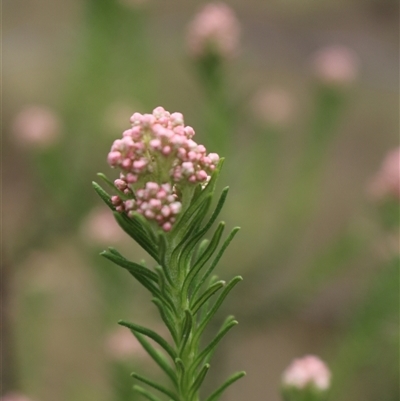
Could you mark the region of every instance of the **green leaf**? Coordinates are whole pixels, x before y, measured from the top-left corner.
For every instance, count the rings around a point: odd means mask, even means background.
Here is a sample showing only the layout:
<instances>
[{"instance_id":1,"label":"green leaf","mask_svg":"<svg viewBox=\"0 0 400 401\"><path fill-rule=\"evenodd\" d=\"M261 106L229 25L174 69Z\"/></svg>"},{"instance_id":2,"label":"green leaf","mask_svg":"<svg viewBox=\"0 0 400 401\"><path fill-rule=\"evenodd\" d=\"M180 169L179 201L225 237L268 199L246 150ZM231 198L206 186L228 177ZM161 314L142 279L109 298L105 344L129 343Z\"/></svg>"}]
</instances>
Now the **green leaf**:
<instances>
[{"instance_id":1,"label":"green leaf","mask_svg":"<svg viewBox=\"0 0 400 401\"><path fill-rule=\"evenodd\" d=\"M221 222L217 228L211 240L209 245L206 250L200 258L196 263L191 269L186 277L182 287L182 295L185 299L187 296L188 290L195 277L199 273L201 269L210 258L218 246L221 237L225 227L225 223Z\"/></svg>"},{"instance_id":2,"label":"green leaf","mask_svg":"<svg viewBox=\"0 0 400 401\"><path fill-rule=\"evenodd\" d=\"M237 325L239 323L235 320L231 320L228 324L224 324L222 328L216 336L204 350L199 354L193 364L193 369L197 369L196 368L204 359L212 354L218 344L227 333L230 329ZM208 357L207 361L210 359Z\"/></svg>"},{"instance_id":3,"label":"green leaf","mask_svg":"<svg viewBox=\"0 0 400 401\"><path fill-rule=\"evenodd\" d=\"M157 364L170 378L174 385L177 386L177 378L175 373L164 356L159 352L145 339L143 335L132 330L131 330L133 334L149 355Z\"/></svg>"},{"instance_id":4,"label":"green leaf","mask_svg":"<svg viewBox=\"0 0 400 401\"><path fill-rule=\"evenodd\" d=\"M222 280L219 281L213 284L198 298L193 302L193 306L191 308L193 315L201 308L204 303L208 301L210 297L216 293L219 290L226 284L226 282Z\"/></svg>"},{"instance_id":5,"label":"green leaf","mask_svg":"<svg viewBox=\"0 0 400 401\"><path fill-rule=\"evenodd\" d=\"M126 322L126 321L121 320L117 323L141 334L143 334L150 338L160 345L171 357L173 361L177 357L176 353L172 347L168 344L168 342L159 335L153 331L149 329L130 322Z\"/></svg>"},{"instance_id":6,"label":"green leaf","mask_svg":"<svg viewBox=\"0 0 400 401\"><path fill-rule=\"evenodd\" d=\"M188 225L190 225L190 221L195 211L199 208L201 204L204 200L207 195L212 195L214 191L216 182L223 164L224 160L225 159L221 158L216 168L212 174L210 180L204 189L202 189L198 196L194 197L192 202L190 206L182 216L173 229L173 233L185 232Z\"/></svg>"},{"instance_id":7,"label":"green leaf","mask_svg":"<svg viewBox=\"0 0 400 401\"><path fill-rule=\"evenodd\" d=\"M209 220L202 230L205 232L210 228L217 218L225 202L229 189L229 187L225 187L222 192L218 201L216 208L215 208L213 213Z\"/></svg>"},{"instance_id":8,"label":"green leaf","mask_svg":"<svg viewBox=\"0 0 400 401\"><path fill-rule=\"evenodd\" d=\"M192 235L190 235L194 233L190 232L189 231L189 235L183 236L183 238L175 248L171 254L170 263L171 266L179 266L179 268L187 266L184 262L179 261L183 259L185 260L190 259L190 255L191 255L196 245L203 235L203 233L199 233ZM199 209L198 213L201 219L205 215L208 204L206 204L203 209ZM207 198L208 202L211 202L211 199Z\"/></svg>"},{"instance_id":9,"label":"green leaf","mask_svg":"<svg viewBox=\"0 0 400 401\"><path fill-rule=\"evenodd\" d=\"M163 386L157 383L150 379L148 379L134 372L130 374L132 375L131 376L144 383L165 394L175 401L179 401L178 396Z\"/></svg>"},{"instance_id":10,"label":"green leaf","mask_svg":"<svg viewBox=\"0 0 400 401\"><path fill-rule=\"evenodd\" d=\"M192 329L193 323L193 319L192 315L189 310L185 310L185 314L182 331L181 336L181 341L179 347L179 353L181 354L189 338Z\"/></svg>"},{"instance_id":11,"label":"green leaf","mask_svg":"<svg viewBox=\"0 0 400 401\"><path fill-rule=\"evenodd\" d=\"M94 181L93 180L92 185L97 193L106 204L111 210L115 211L115 208L111 201L111 198L109 194L98 184Z\"/></svg>"},{"instance_id":12,"label":"green leaf","mask_svg":"<svg viewBox=\"0 0 400 401\"><path fill-rule=\"evenodd\" d=\"M144 275L134 269L130 269L124 268L128 270L131 275L155 296L157 296L161 297L161 294L159 290L154 283L154 282L149 279ZM117 256L110 252L104 251L100 253L100 255L108 259L121 266L120 264L116 262L116 260ZM146 269L139 265L138 264L142 269Z\"/></svg>"},{"instance_id":13,"label":"green leaf","mask_svg":"<svg viewBox=\"0 0 400 401\"><path fill-rule=\"evenodd\" d=\"M195 295L210 275L212 273L219 261L223 255L226 249L236 234L240 229L240 227L235 227L231 232L225 241L215 258L206 272L197 284L194 290L192 295Z\"/></svg>"},{"instance_id":14,"label":"green leaf","mask_svg":"<svg viewBox=\"0 0 400 401\"><path fill-rule=\"evenodd\" d=\"M123 199L128 199L128 198L125 193L119 190L114 184L105 174L101 173L97 173L98 178L99 177L111 188Z\"/></svg>"},{"instance_id":15,"label":"green leaf","mask_svg":"<svg viewBox=\"0 0 400 401\"><path fill-rule=\"evenodd\" d=\"M200 387L206 376L210 367L210 365L209 364L205 364L200 371L189 390L189 400L187 401L191 401L194 396Z\"/></svg>"},{"instance_id":16,"label":"green leaf","mask_svg":"<svg viewBox=\"0 0 400 401\"><path fill-rule=\"evenodd\" d=\"M109 249L108 251L104 251L100 254L112 261L116 264L133 273L140 274L157 283L159 279L157 274L139 264L130 261L123 257L121 254L117 255Z\"/></svg>"},{"instance_id":17,"label":"green leaf","mask_svg":"<svg viewBox=\"0 0 400 401\"><path fill-rule=\"evenodd\" d=\"M114 216L121 228L132 238L151 256L159 263L157 250L155 244L151 241L142 227L141 224L130 219L125 215L121 213L114 212Z\"/></svg>"},{"instance_id":18,"label":"green leaf","mask_svg":"<svg viewBox=\"0 0 400 401\"><path fill-rule=\"evenodd\" d=\"M153 298L152 301L157 307L159 311L161 317L164 322L169 330L171 335L174 340L175 344L178 342L178 336L177 334L175 321L172 314L170 307L163 302L158 298ZM168 306L168 308L165 307Z\"/></svg>"},{"instance_id":19,"label":"green leaf","mask_svg":"<svg viewBox=\"0 0 400 401\"><path fill-rule=\"evenodd\" d=\"M225 390L225 389L238 380L246 375L244 371L233 374L230 378L229 378L214 392L205 400L208 401L217 401Z\"/></svg>"},{"instance_id":20,"label":"green leaf","mask_svg":"<svg viewBox=\"0 0 400 401\"><path fill-rule=\"evenodd\" d=\"M198 330L196 333L197 340L198 339L205 328L217 311L226 297L229 293L234 287L237 283L243 280L244 279L240 276L236 276L227 284L223 291L219 296L217 300L212 307L203 320L200 324Z\"/></svg>"},{"instance_id":21,"label":"green leaf","mask_svg":"<svg viewBox=\"0 0 400 401\"><path fill-rule=\"evenodd\" d=\"M136 385L132 387L134 390L142 395L148 399L148 400L153 401L162 401L162 400L154 395L143 388L139 386Z\"/></svg>"}]
</instances>

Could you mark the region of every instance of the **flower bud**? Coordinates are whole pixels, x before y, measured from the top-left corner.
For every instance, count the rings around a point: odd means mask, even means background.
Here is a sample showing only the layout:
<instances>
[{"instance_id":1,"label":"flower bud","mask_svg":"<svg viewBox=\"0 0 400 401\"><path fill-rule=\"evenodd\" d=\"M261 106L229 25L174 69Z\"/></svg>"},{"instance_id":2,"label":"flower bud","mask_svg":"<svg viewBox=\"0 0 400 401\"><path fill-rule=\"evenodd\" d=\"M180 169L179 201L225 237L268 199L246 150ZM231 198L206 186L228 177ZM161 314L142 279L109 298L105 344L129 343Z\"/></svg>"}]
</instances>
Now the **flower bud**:
<instances>
[{"instance_id":1,"label":"flower bud","mask_svg":"<svg viewBox=\"0 0 400 401\"><path fill-rule=\"evenodd\" d=\"M325 363L315 356L311 355L308 355L299 359L295 359L287 368L284 372L282 378L282 391L285 401L322 401L326 399L328 391L330 387L331 377L331 373Z\"/></svg>"}]
</instances>

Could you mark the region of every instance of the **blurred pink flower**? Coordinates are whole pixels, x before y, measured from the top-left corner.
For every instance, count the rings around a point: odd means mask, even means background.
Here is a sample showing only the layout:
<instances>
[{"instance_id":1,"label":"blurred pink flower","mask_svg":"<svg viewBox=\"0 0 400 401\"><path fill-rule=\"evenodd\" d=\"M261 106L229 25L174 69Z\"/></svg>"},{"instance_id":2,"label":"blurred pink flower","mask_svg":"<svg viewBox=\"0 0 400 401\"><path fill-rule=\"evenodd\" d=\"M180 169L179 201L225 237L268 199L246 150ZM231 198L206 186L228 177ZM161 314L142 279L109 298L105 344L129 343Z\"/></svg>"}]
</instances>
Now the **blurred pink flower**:
<instances>
[{"instance_id":1,"label":"blurred pink flower","mask_svg":"<svg viewBox=\"0 0 400 401\"><path fill-rule=\"evenodd\" d=\"M32 401L31 399L19 393L15 392L10 392L0 398L0 401Z\"/></svg>"},{"instance_id":2,"label":"blurred pink flower","mask_svg":"<svg viewBox=\"0 0 400 401\"><path fill-rule=\"evenodd\" d=\"M327 85L344 85L352 83L358 77L359 71L359 59L356 53L352 50L344 46L334 45L319 50L314 56L312 61L314 73L318 80Z\"/></svg>"},{"instance_id":3,"label":"blurred pink flower","mask_svg":"<svg viewBox=\"0 0 400 401\"><path fill-rule=\"evenodd\" d=\"M47 148L56 143L60 136L61 132L61 123L57 115L49 108L42 106L29 106L17 113L12 126L12 130L15 142L22 147L26 147Z\"/></svg>"},{"instance_id":4,"label":"blurred pink flower","mask_svg":"<svg viewBox=\"0 0 400 401\"><path fill-rule=\"evenodd\" d=\"M290 92L283 90L285 89L275 88L274 89L262 90L257 93L253 99L252 104L252 110L255 117L256 117L265 123L277 126L283 126L289 123L295 114L295 108L296 108L294 99Z\"/></svg>"},{"instance_id":5,"label":"blurred pink flower","mask_svg":"<svg viewBox=\"0 0 400 401\"><path fill-rule=\"evenodd\" d=\"M368 190L372 199L379 201L390 197L400 201L400 147L388 152L379 170L375 175L370 182Z\"/></svg>"},{"instance_id":6,"label":"blurred pink flower","mask_svg":"<svg viewBox=\"0 0 400 401\"><path fill-rule=\"evenodd\" d=\"M124 237L124 233L115 220L115 219L111 210L104 207L99 207L92 210L83 222L81 228L81 235L89 242L93 244L103 245L107 245L111 243L119 243Z\"/></svg>"},{"instance_id":7,"label":"blurred pink flower","mask_svg":"<svg viewBox=\"0 0 400 401\"><path fill-rule=\"evenodd\" d=\"M121 360L132 358L132 357L141 358L145 357L147 355L141 345L131 332L131 331L124 327L119 327L112 332L109 336L106 341L106 350L109 355L112 359Z\"/></svg>"},{"instance_id":8,"label":"blurred pink flower","mask_svg":"<svg viewBox=\"0 0 400 401\"><path fill-rule=\"evenodd\" d=\"M224 58L229 58L236 55L239 46L240 32L240 25L232 9L223 3L210 3L205 6L195 17L193 21L189 24L187 38L188 49L191 55L195 58L201 58L211 53Z\"/></svg>"},{"instance_id":9,"label":"blurred pink flower","mask_svg":"<svg viewBox=\"0 0 400 401\"><path fill-rule=\"evenodd\" d=\"M321 391L326 390L330 387L331 375L330 371L323 361L321 361L318 357L311 355L307 355L300 359L295 359L287 368L284 372L282 378L282 384L286 387L293 387L299 389L303 389L309 386L312 386Z\"/></svg>"}]
</instances>

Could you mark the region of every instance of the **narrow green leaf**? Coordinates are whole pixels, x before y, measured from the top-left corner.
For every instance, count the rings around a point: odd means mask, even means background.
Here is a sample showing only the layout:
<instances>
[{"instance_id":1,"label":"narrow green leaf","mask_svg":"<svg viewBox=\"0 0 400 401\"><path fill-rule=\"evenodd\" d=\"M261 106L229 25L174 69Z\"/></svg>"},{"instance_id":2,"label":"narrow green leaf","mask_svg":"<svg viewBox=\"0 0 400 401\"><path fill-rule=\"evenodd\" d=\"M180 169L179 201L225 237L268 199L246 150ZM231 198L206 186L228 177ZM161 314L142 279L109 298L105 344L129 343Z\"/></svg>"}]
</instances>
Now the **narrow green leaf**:
<instances>
[{"instance_id":1,"label":"narrow green leaf","mask_svg":"<svg viewBox=\"0 0 400 401\"><path fill-rule=\"evenodd\" d=\"M169 308L169 306L164 303L158 298L153 298L152 301L157 307L159 311L161 317L164 322L169 330L172 337L175 343L176 345L179 341L175 326L175 322L172 315L171 311ZM168 308L165 307L168 306Z\"/></svg>"},{"instance_id":2,"label":"narrow green leaf","mask_svg":"<svg viewBox=\"0 0 400 401\"><path fill-rule=\"evenodd\" d=\"M197 357L193 364L193 369L197 369L196 368L205 358L207 358L207 362L211 359L207 357L211 354L212 354L218 344L222 339L228 332L228 331L239 323L235 320L234 320L232 321L231 321L227 324L223 326L223 327L215 337L209 344Z\"/></svg>"},{"instance_id":3,"label":"narrow green leaf","mask_svg":"<svg viewBox=\"0 0 400 401\"><path fill-rule=\"evenodd\" d=\"M189 390L189 400L187 401L191 401L194 396L200 387L206 376L210 367L210 365L209 364L205 364L200 371Z\"/></svg>"},{"instance_id":4,"label":"narrow green leaf","mask_svg":"<svg viewBox=\"0 0 400 401\"><path fill-rule=\"evenodd\" d=\"M202 189L198 196L194 197L191 205L182 216L175 226L173 230L175 232L183 232L183 226L187 226L189 224L192 217L194 213L200 206L200 205L204 200L207 195L212 195L213 191L214 191L216 182L223 164L224 160L225 159L221 158L217 167L212 174L210 180L204 189Z\"/></svg>"},{"instance_id":5,"label":"narrow green leaf","mask_svg":"<svg viewBox=\"0 0 400 401\"><path fill-rule=\"evenodd\" d=\"M133 269L130 269L132 270L127 269L131 275L155 296L157 296L161 297L161 294L159 290L153 282L145 276L138 272ZM100 255L116 263L114 259L115 255L110 252L107 253L107 251L102 251Z\"/></svg>"},{"instance_id":6,"label":"narrow green leaf","mask_svg":"<svg viewBox=\"0 0 400 401\"><path fill-rule=\"evenodd\" d=\"M226 284L226 282L222 280L220 280L212 285L199 297L193 302L193 306L191 308L193 315L202 307L204 303L208 301L210 297L216 293L219 290Z\"/></svg>"},{"instance_id":7,"label":"narrow green leaf","mask_svg":"<svg viewBox=\"0 0 400 401\"><path fill-rule=\"evenodd\" d=\"M217 218L225 202L229 189L229 187L225 187L222 192L219 199L216 207L212 215L209 220L205 226L202 230L204 230L204 232L208 231L208 230L215 221Z\"/></svg>"},{"instance_id":8,"label":"narrow green leaf","mask_svg":"<svg viewBox=\"0 0 400 401\"><path fill-rule=\"evenodd\" d=\"M131 376L144 383L165 394L175 401L179 401L178 396L163 386L157 383L150 379L144 377L134 372L130 374L132 375Z\"/></svg>"},{"instance_id":9,"label":"narrow green leaf","mask_svg":"<svg viewBox=\"0 0 400 401\"><path fill-rule=\"evenodd\" d=\"M115 208L111 201L111 198L109 194L98 184L94 181L93 180L92 185L93 187L97 193L106 204L111 210L115 211Z\"/></svg>"},{"instance_id":10,"label":"narrow green leaf","mask_svg":"<svg viewBox=\"0 0 400 401\"><path fill-rule=\"evenodd\" d=\"M117 255L109 249L108 251L104 251L100 254L112 261L116 264L133 273L136 273L144 276L156 283L158 282L158 275L147 268L134 262L132 262L123 257L121 254Z\"/></svg>"},{"instance_id":11,"label":"narrow green leaf","mask_svg":"<svg viewBox=\"0 0 400 401\"><path fill-rule=\"evenodd\" d=\"M151 393L143 388L139 386L136 385L132 387L134 390L142 395L148 399L148 400L153 401L162 401L162 400Z\"/></svg>"},{"instance_id":12,"label":"narrow green leaf","mask_svg":"<svg viewBox=\"0 0 400 401\"><path fill-rule=\"evenodd\" d=\"M164 356L153 347L144 337L144 336L137 332L130 330L149 355L157 364L170 378L173 384L177 387L177 378L175 373Z\"/></svg>"},{"instance_id":13,"label":"narrow green leaf","mask_svg":"<svg viewBox=\"0 0 400 401\"><path fill-rule=\"evenodd\" d=\"M210 242L209 239L203 239L198 247L194 256L195 260L197 261L201 256L203 254L209 243Z\"/></svg>"},{"instance_id":14,"label":"narrow green leaf","mask_svg":"<svg viewBox=\"0 0 400 401\"><path fill-rule=\"evenodd\" d=\"M192 295L195 295L213 271L221 258L223 255L226 249L236 234L240 229L240 227L235 227L231 232L223 244L221 248L211 264L210 265L206 272L197 284L194 290Z\"/></svg>"},{"instance_id":15,"label":"narrow green leaf","mask_svg":"<svg viewBox=\"0 0 400 401\"><path fill-rule=\"evenodd\" d=\"M211 240L209 245L206 250L201 257L191 269L186 277L182 287L182 296L186 298L188 291L189 287L194 279L201 269L209 259L217 248L225 226L225 222L221 222L217 228Z\"/></svg>"},{"instance_id":16,"label":"narrow green leaf","mask_svg":"<svg viewBox=\"0 0 400 401\"><path fill-rule=\"evenodd\" d=\"M171 286L172 284L173 286L173 282L169 269L169 267L167 259L167 240L164 233L161 233L159 237L158 248L159 258L160 264L164 272L165 277Z\"/></svg>"},{"instance_id":17,"label":"narrow green leaf","mask_svg":"<svg viewBox=\"0 0 400 401\"><path fill-rule=\"evenodd\" d=\"M217 311L226 297L238 282L242 281L244 279L240 276L236 276L227 284L222 293L221 293L216 301L201 323L200 324L198 330L196 333L197 340L198 339L205 328Z\"/></svg>"},{"instance_id":18,"label":"narrow green leaf","mask_svg":"<svg viewBox=\"0 0 400 401\"><path fill-rule=\"evenodd\" d=\"M180 265L178 261L182 259L189 259L197 243L203 235L202 233L198 233L194 235L189 235L193 232L189 232L189 234L184 236L179 243L172 252L170 260L170 265L173 266L181 265L186 266L183 262ZM200 218L202 218L205 214L208 203L205 206L198 211ZM207 202L211 202L211 199L207 198Z\"/></svg>"},{"instance_id":19,"label":"narrow green leaf","mask_svg":"<svg viewBox=\"0 0 400 401\"><path fill-rule=\"evenodd\" d=\"M179 349L179 353L181 354L189 338L191 331L193 323L193 319L192 315L189 310L185 310L185 315L184 319L182 332L181 335Z\"/></svg>"},{"instance_id":20,"label":"narrow green leaf","mask_svg":"<svg viewBox=\"0 0 400 401\"><path fill-rule=\"evenodd\" d=\"M127 327L132 330L141 334L143 334L155 341L157 343L171 356L171 357L173 361L177 357L176 353L172 347L168 344L168 342L159 335L153 331L149 329L142 326L137 325L133 323L121 320L117 323L123 326Z\"/></svg>"},{"instance_id":21,"label":"narrow green leaf","mask_svg":"<svg viewBox=\"0 0 400 401\"><path fill-rule=\"evenodd\" d=\"M178 374L182 377L185 372L185 366L183 362L180 358L176 358L175 360L175 364L177 368Z\"/></svg>"},{"instance_id":22,"label":"narrow green leaf","mask_svg":"<svg viewBox=\"0 0 400 401\"><path fill-rule=\"evenodd\" d=\"M114 215L117 222L124 231L130 236L151 256L159 263L157 250L155 246L151 241L139 223L135 224L131 222L135 221L130 219L127 216L121 213L115 212Z\"/></svg>"},{"instance_id":23,"label":"narrow green leaf","mask_svg":"<svg viewBox=\"0 0 400 401\"><path fill-rule=\"evenodd\" d=\"M126 194L118 189L114 184L105 174L101 173L97 173L97 176L101 178L105 183L123 199L127 199L127 198Z\"/></svg>"},{"instance_id":24,"label":"narrow green leaf","mask_svg":"<svg viewBox=\"0 0 400 401\"><path fill-rule=\"evenodd\" d=\"M229 378L214 392L205 400L208 401L217 401L225 390L228 387L235 382L246 375L247 374L243 371L234 374Z\"/></svg>"}]
</instances>

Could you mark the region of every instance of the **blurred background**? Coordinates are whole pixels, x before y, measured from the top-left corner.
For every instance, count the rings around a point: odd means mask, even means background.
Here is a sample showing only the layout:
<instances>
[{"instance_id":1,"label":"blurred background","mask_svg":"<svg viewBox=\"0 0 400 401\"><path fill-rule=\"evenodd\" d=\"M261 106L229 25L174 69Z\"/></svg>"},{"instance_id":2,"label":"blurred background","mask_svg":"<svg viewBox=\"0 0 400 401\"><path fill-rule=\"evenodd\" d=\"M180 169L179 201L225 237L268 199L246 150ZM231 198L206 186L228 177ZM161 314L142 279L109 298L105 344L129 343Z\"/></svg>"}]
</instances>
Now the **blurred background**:
<instances>
[{"instance_id":1,"label":"blurred background","mask_svg":"<svg viewBox=\"0 0 400 401\"><path fill-rule=\"evenodd\" d=\"M105 160L112 143L128 126L132 112L150 112L157 106L184 113L186 124L195 127L197 142L227 158L220 184L232 188L222 215L229 228L238 225L243 228L221 262L218 273L224 280L240 273L246 280L236 288L218 317L234 313L241 324L225 339L214 359L205 390L210 391L234 370L247 370L247 376L228 390L222 400L279 400L280 375L292 359L308 354L318 354L333 371L332 401L394 401L399 399L398 323L399 293L399 157L395 150L399 145L398 2L394 0L264 0L225 1L235 14L240 35L235 51L209 63L194 53L187 38L192 21L206 3L198 1L120 0L3 0L3 91L2 120L3 144L1 328L2 340L2 395L15 391L34 401L124 401L141 399L131 391L133 382L128 373L137 367L156 377L158 370L130 337L119 331L116 322L121 318L157 328L161 324L149 298L139 285L97 254L109 245L115 246L133 260L150 259L118 227L90 185L100 171L115 179ZM387 154L391 155L391 174Z\"/></svg>"}]
</instances>

